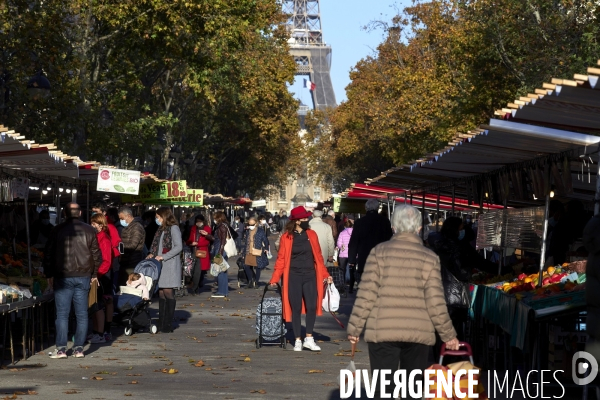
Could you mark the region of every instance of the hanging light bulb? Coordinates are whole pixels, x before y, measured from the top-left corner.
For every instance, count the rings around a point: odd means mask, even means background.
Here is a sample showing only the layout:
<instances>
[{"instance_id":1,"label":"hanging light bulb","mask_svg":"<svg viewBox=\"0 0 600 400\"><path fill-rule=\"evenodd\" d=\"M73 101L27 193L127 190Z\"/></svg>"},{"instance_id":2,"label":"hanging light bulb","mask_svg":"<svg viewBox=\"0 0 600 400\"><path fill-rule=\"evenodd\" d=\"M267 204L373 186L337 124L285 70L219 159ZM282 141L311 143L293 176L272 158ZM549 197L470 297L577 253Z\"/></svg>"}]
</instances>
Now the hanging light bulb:
<instances>
[{"instance_id":1,"label":"hanging light bulb","mask_svg":"<svg viewBox=\"0 0 600 400\"><path fill-rule=\"evenodd\" d=\"M59 192L61 193L65 190L62 188L63 187L59 188Z\"/></svg>"},{"instance_id":2,"label":"hanging light bulb","mask_svg":"<svg viewBox=\"0 0 600 400\"><path fill-rule=\"evenodd\" d=\"M45 190L50 191L53 189L51 187L46 187L48 188Z\"/></svg>"},{"instance_id":3,"label":"hanging light bulb","mask_svg":"<svg viewBox=\"0 0 600 400\"><path fill-rule=\"evenodd\" d=\"M42 190L42 192L45 196L48 192L47 190Z\"/></svg>"},{"instance_id":4,"label":"hanging light bulb","mask_svg":"<svg viewBox=\"0 0 600 400\"><path fill-rule=\"evenodd\" d=\"M72 192L72 193L76 194L77 193L77 189L73 189Z\"/></svg>"},{"instance_id":5,"label":"hanging light bulb","mask_svg":"<svg viewBox=\"0 0 600 400\"><path fill-rule=\"evenodd\" d=\"M69 195L71 193L71 189L66 189L66 191Z\"/></svg>"},{"instance_id":6,"label":"hanging light bulb","mask_svg":"<svg viewBox=\"0 0 600 400\"><path fill-rule=\"evenodd\" d=\"M551 199L552 198L555 196L555 192L552 190L549 195Z\"/></svg>"}]
</instances>

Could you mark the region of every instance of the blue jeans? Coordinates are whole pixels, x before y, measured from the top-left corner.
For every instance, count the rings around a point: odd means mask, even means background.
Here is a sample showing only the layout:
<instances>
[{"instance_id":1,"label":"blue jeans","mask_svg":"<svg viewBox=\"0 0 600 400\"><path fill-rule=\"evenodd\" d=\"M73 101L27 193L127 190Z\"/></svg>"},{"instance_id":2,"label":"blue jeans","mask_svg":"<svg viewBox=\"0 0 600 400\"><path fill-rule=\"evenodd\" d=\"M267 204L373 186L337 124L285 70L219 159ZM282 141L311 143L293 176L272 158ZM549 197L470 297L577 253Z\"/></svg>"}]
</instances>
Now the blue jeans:
<instances>
[{"instance_id":1,"label":"blue jeans","mask_svg":"<svg viewBox=\"0 0 600 400\"><path fill-rule=\"evenodd\" d=\"M82 348L85 343L88 327L88 295L90 288L91 277L69 277L65 278L54 278L54 292L56 311L57 314L55 323L56 327L56 348L59 350L66 350L68 338L68 325L71 308L71 304L73 301L77 324L75 339L74 348Z\"/></svg>"},{"instance_id":2,"label":"blue jeans","mask_svg":"<svg viewBox=\"0 0 600 400\"><path fill-rule=\"evenodd\" d=\"M224 272L219 273L218 278L217 276L218 288L216 294L227 296L229 291L228 284L228 271L224 271ZM228 258L226 253L224 251L223 253L223 258L227 263Z\"/></svg>"}]
</instances>

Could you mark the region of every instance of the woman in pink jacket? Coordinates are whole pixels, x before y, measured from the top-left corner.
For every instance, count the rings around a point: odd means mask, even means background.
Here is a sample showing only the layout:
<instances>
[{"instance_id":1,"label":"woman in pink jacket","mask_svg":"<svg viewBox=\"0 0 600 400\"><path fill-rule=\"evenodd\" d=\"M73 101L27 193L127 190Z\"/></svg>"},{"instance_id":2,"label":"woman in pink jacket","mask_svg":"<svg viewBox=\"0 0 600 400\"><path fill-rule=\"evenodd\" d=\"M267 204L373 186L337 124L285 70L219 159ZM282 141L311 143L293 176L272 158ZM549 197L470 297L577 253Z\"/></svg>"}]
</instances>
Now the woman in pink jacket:
<instances>
[{"instance_id":1,"label":"woman in pink jacket","mask_svg":"<svg viewBox=\"0 0 600 400\"><path fill-rule=\"evenodd\" d=\"M339 250L338 260L340 268L345 271L345 279L348 284L350 282L349 293L353 293L353 288L355 279L354 270L348 266L348 244L349 244L353 229L353 222L348 218L344 224L345 229L339 234L337 242L337 247Z\"/></svg>"}]
</instances>

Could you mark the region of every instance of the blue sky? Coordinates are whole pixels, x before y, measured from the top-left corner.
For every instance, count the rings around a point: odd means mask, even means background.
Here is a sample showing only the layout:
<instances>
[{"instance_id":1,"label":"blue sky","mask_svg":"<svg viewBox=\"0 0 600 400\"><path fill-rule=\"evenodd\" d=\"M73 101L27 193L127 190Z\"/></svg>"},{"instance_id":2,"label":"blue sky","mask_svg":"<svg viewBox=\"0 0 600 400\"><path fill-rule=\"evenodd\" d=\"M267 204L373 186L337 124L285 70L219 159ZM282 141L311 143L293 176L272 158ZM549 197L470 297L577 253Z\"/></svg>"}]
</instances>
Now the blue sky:
<instances>
[{"instance_id":1,"label":"blue sky","mask_svg":"<svg viewBox=\"0 0 600 400\"><path fill-rule=\"evenodd\" d=\"M360 60L373 53L377 46L382 40L382 31L367 31L362 28L373 20L382 20L389 21L396 13L396 8L401 9L412 4L412 0L402 0L398 1L386 0L320 0L321 18L324 39L332 48L332 58L331 75L337 102L338 104L346 100L345 87L350 83L349 72L356 64ZM295 93L295 97L312 107L309 90L303 87L303 76L297 76L296 81L290 88L291 92Z\"/></svg>"}]
</instances>

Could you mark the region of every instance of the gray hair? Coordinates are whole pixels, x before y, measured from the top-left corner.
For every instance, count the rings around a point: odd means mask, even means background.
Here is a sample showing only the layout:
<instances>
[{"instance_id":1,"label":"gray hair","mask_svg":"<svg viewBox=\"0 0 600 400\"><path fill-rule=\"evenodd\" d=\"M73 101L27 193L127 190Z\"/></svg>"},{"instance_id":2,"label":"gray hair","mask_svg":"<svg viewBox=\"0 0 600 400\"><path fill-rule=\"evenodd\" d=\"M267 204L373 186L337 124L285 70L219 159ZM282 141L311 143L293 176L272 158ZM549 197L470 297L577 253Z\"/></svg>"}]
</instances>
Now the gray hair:
<instances>
[{"instance_id":1,"label":"gray hair","mask_svg":"<svg viewBox=\"0 0 600 400\"><path fill-rule=\"evenodd\" d=\"M123 206L119 208L118 212L119 214L123 214L133 216L132 209L126 206Z\"/></svg>"},{"instance_id":2,"label":"gray hair","mask_svg":"<svg viewBox=\"0 0 600 400\"><path fill-rule=\"evenodd\" d=\"M397 234L404 233L418 233L421 226L422 221L421 212L416 208L410 205L397 205L393 213L391 222L394 229Z\"/></svg>"},{"instance_id":3,"label":"gray hair","mask_svg":"<svg viewBox=\"0 0 600 400\"><path fill-rule=\"evenodd\" d=\"M329 210L328 213L329 216L335 217L335 211L333 210Z\"/></svg>"},{"instance_id":4,"label":"gray hair","mask_svg":"<svg viewBox=\"0 0 600 400\"><path fill-rule=\"evenodd\" d=\"M321 218L323 215L323 211L319 210L314 210L313 213L313 217L317 218Z\"/></svg>"},{"instance_id":5,"label":"gray hair","mask_svg":"<svg viewBox=\"0 0 600 400\"><path fill-rule=\"evenodd\" d=\"M378 211L379 209L379 201L376 199L370 199L366 202L365 207L366 211Z\"/></svg>"}]
</instances>

